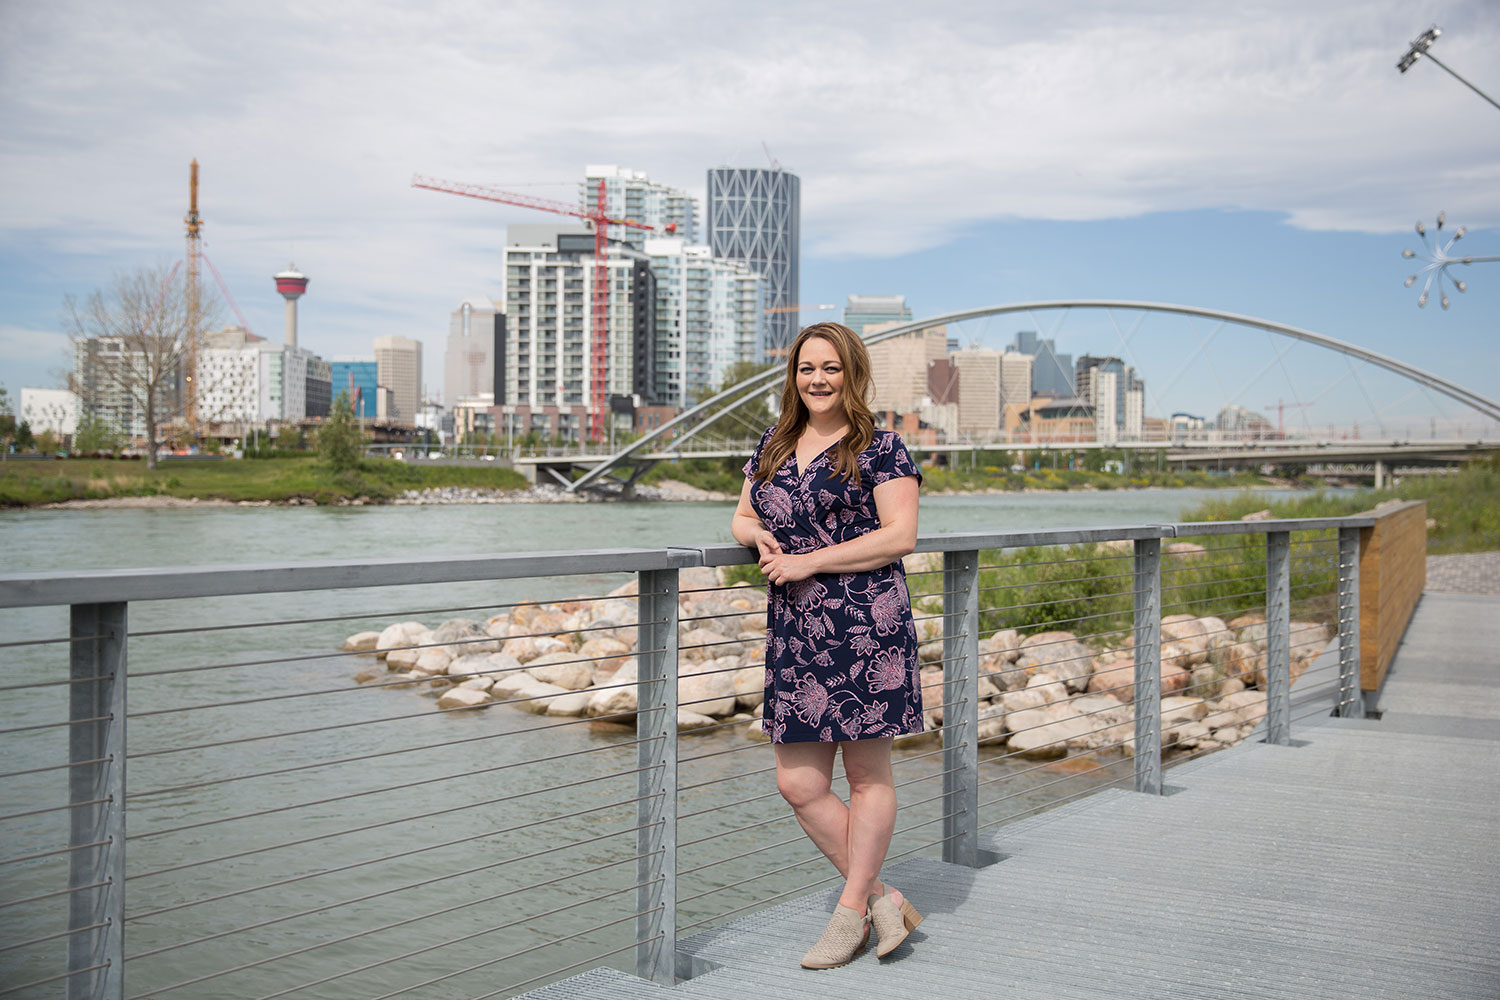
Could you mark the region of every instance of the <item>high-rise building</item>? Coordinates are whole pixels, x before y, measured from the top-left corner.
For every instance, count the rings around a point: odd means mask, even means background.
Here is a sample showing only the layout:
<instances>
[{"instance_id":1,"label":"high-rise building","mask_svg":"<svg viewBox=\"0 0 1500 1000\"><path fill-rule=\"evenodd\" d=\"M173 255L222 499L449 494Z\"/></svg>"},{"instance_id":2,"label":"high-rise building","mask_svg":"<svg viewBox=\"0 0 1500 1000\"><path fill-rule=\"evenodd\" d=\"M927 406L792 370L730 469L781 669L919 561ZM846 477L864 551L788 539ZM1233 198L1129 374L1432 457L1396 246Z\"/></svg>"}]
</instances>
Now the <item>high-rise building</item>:
<instances>
[{"instance_id":1,"label":"high-rise building","mask_svg":"<svg viewBox=\"0 0 1500 1000\"><path fill-rule=\"evenodd\" d=\"M711 167L707 174L707 241L715 257L743 261L764 277L764 309L781 311L764 313L762 346L768 356L784 356L798 330L798 312L790 307L799 306L800 182L796 175L777 169Z\"/></svg>"},{"instance_id":2,"label":"high-rise building","mask_svg":"<svg viewBox=\"0 0 1500 1000\"><path fill-rule=\"evenodd\" d=\"M146 434L144 400L131 390L133 385L143 392L136 379L120 375L122 371L147 371L148 365L144 353L128 347L123 337L100 337L79 338L74 344L74 366L68 386L80 398L80 413L105 421L130 437L139 438ZM160 380L154 401L156 418L159 426L182 415L184 402L182 373L180 369L167 372Z\"/></svg>"},{"instance_id":3,"label":"high-rise building","mask_svg":"<svg viewBox=\"0 0 1500 1000\"><path fill-rule=\"evenodd\" d=\"M1001 383L1001 352L990 349L974 347L953 352L947 356L958 372L959 392L957 427L960 434L982 437L997 433L1001 425L1000 391Z\"/></svg>"},{"instance_id":4,"label":"high-rise building","mask_svg":"<svg viewBox=\"0 0 1500 1000\"><path fill-rule=\"evenodd\" d=\"M1072 356L1068 354L1057 354L1054 340L1050 338L1040 338L1035 331L1018 331L1010 348L1018 353L1033 355L1033 394L1059 398L1075 396Z\"/></svg>"},{"instance_id":5,"label":"high-rise building","mask_svg":"<svg viewBox=\"0 0 1500 1000\"><path fill-rule=\"evenodd\" d=\"M209 425L263 424L268 421L299 422L307 418L327 417L331 393L330 364L309 350L287 343L273 343L234 325L206 334L197 355L197 419Z\"/></svg>"},{"instance_id":6,"label":"high-rise building","mask_svg":"<svg viewBox=\"0 0 1500 1000\"><path fill-rule=\"evenodd\" d=\"M337 356L330 363L331 393L335 399L341 393L346 393L355 417L363 419L374 419L378 412L378 365L373 357Z\"/></svg>"},{"instance_id":7,"label":"high-rise building","mask_svg":"<svg viewBox=\"0 0 1500 1000\"><path fill-rule=\"evenodd\" d=\"M708 246L696 246L679 239L648 239L643 246L656 281L655 402L681 407L690 406L718 388L730 366L739 360L760 359L761 277L744 262L715 258Z\"/></svg>"},{"instance_id":8,"label":"high-rise building","mask_svg":"<svg viewBox=\"0 0 1500 1000\"><path fill-rule=\"evenodd\" d=\"M1000 356L1000 404L1002 408L1006 406L1027 406L1032 395L1032 383L1035 358L1031 355L1007 350Z\"/></svg>"},{"instance_id":9,"label":"high-rise building","mask_svg":"<svg viewBox=\"0 0 1500 1000\"><path fill-rule=\"evenodd\" d=\"M684 191L651 181L646 173L611 165L587 165L584 180L580 185L580 198L586 208L592 210L598 205L599 180L603 179L605 187L605 213L614 218L633 220L657 227L664 233L692 243L697 243L698 206L696 199ZM608 234L610 239L641 250L651 234L644 230L616 225Z\"/></svg>"},{"instance_id":10,"label":"high-rise building","mask_svg":"<svg viewBox=\"0 0 1500 1000\"><path fill-rule=\"evenodd\" d=\"M592 305L594 268L601 265L593 258L593 237L584 226L516 225L508 226L505 253L505 324L495 346L498 362L493 402L503 415L496 432L520 434L531 431L575 440L588 426L592 357ZM608 269L606 315L606 391L611 395L651 398L654 392L656 321L655 279L646 255L615 243L603 265Z\"/></svg>"},{"instance_id":11,"label":"high-rise building","mask_svg":"<svg viewBox=\"0 0 1500 1000\"><path fill-rule=\"evenodd\" d=\"M929 397L928 376L931 364L945 357L947 348L946 327L938 327L878 342L867 347L871 362L872 396L870 403L872 410L905 414L918 411L924 398Z\"/></svg>"},{"instance_id":12,"label":"high-rise building","mask_svg":"<svg viewBox=\"0 0 1500 1000\"><path fill-rule=\"evenodd\" d=\"M389 403L386 412L377 412L377 416L404 426L415 427L422 403L422 345L420 341L400 336L375 337L373 348L377 367L378 385L389 390Z\"/></svg>"},{"instance_id":13,"label":"high-rise building","mask_svg":"<svg viewBox=\"0 0 1500 1000\"><path fill-rule=\"evenodd\" d=\"M1082 355L1076 365L1075 382L1078 396L1094 408L1095 419L1100 423L1099 436L1100 441L1113 441L1117 439L1139 440L1144 432L1144 382L1133 367L1125 364L1119 358ZM1105 423L1112 425L1106 430Z\"/></svg>"},{"instance_id":14,"label":"high-rise building","mask_svg":"<svg viewBox=\"0 0 1500 1000\"><path fill-rule=\"evenodd\" d=\"M1273 425L1264 415L1237 405L1226 405L1219 410L1215 423L1216 429L1222 433L1243 437L1262 438L1270 435Z\"/></svg>"},{"instance_id":15,"label":"high-rise building","mask_svg":"<svg viewBox=\"0 0 1500 1000\"><path fill-rule=\"evenodd\" d=\"M869 332L878 332L869 329L877 324L885 328L893 324L912 321L912 313L903 295L878 296L874 295L848 295L842 323L861 336Z\"/></svg>"},{"instance_id":16,"label":"high-rise building","mask_svg":"<svg viewBox=\"0 0 1500 1000\"><path fill-rule=\"evenodd\" d=\"M504 323L499 305L486 298L476 297L465 300L451 315L445 357L444 398L450 404L459 399L493 392L498 324Z\"/></svg>"}]
</instances>

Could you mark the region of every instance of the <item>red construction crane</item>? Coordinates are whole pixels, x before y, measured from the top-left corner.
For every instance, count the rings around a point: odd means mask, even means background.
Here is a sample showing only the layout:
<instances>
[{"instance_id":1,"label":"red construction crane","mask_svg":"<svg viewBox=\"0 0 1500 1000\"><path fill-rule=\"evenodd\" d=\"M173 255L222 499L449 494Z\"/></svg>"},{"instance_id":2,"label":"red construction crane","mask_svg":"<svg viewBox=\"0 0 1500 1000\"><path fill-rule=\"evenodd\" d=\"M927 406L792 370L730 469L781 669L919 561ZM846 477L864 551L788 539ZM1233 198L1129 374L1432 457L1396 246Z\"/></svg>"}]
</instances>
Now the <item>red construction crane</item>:
<instances>
[{"instance_id":1,"label":"red construction crane","mask_svg":"<svg viewBox=\"0 0 1500 1000\"><path fill-rule=\"evenodd\" d=\"M1286 407L1299 408L1311 407L1312 403L1306 403L1296 402L1289 404L1279 399L1277 404L1267 404L1267 409L1274 405L1278 414L1277 428L1278 434L1278 438L1284 440L1284 411Z\"/></svg>"},{"instance_id":2,"label":"red construction crane","mask_svg":"<svg viewBox=\"0 0 1500 1000\"><path fill-rule=\"evenodd\" d=\"M616 219L605 214L606 187L604 178L599 179L596 203L593 209L548 199L505 191L486 185L461 183L414 175L411 186L484 200L577 217L589 223L594 233L594 265L591 303L592 323L590 417L590 439L597 442L603 439L608 406L607 393L608 278L607 263L608 227L614 225L650 231L675 232L675 223L660 227L630 219Z\"/></svg>"}]
</instances>

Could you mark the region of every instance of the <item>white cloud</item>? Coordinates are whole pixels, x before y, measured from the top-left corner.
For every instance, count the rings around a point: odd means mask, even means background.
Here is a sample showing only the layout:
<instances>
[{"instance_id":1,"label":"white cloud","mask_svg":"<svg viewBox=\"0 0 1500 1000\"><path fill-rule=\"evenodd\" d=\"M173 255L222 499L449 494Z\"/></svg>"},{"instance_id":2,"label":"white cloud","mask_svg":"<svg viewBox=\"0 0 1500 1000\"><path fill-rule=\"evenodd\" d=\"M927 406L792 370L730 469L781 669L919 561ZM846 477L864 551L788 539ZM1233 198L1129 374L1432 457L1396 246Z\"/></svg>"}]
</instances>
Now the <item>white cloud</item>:
<instances>
[{"instance_id":1,"label":"white cloud","mask_svg":"<svg viewBox=\"0 0 1500 1000\"><path fill-rule=\"evenodd\" d=\"M1474 226L1500 222L1500 132L1494 110L1428 62L1401 76L1393 65L1427 20L1399 0L1318 4L1085 3L1051 11L1029 4L708 5L683 1L610 6L582 2L173 5L157 2L110 6L79 2L6 8L0 45L0 175L8 191L0 210L4 239L71 255L162 253L179 244L188 158L200 158L209 251L264 334L279 329L278 302L267 295L270 274L293 255L314 280L302 309L339 332L351 352L381 333L415 334L434 346L448 308L495 278L504 224L538 216L408 188L412 172L501 183L576 179L586 162L620 162L701 193L706 166L765 163L759 142L802 177L805 253L881 257L942 244L975 221L999 218L1089 220L1204 206L1284 212L1295 227L1383 232L1444 209ZM1479 84L1500 92L1491 54L1500 46L1500 11L1478 0L1445 9L1440 52Z\"/></svg>"}]
</instances>

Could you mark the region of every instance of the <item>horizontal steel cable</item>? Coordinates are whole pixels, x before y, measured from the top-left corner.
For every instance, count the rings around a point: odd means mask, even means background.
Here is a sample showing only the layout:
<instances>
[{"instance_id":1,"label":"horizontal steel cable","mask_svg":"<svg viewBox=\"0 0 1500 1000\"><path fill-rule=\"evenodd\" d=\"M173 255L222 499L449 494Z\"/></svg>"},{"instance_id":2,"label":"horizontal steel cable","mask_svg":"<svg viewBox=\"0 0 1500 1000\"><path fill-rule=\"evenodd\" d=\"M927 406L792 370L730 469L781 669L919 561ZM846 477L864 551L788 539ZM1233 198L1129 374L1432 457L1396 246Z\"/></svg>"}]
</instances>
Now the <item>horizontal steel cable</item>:
<instances>
[{"instance_id":1,"label":"horizontal steel cable","mask_svg":"<svg viewBox=\"0 0 1500 1000\"><path fill-rule=\"evenodd\" d=\"M112 884L112 879L107 878L102 881L75 886L21 899L0 902L0 909L25 905L39 901L104 887Z\"/></svg>"},{"instance_id":2,"label":"horizontal steel cable","mask_svg":"<svg viewBox=\"0 0 1500 1000\"><path fill-rule=\"evenodd\" d=\"M450 780L470 777L550 760L555 758L540 758L535 760L517 761L435 778L424 778L390 786L269 808L177 826L129 834L126 842L153 837L167 835L284 812L416 787L423 787ZM539 790L553 790L640 773L660 765L651 765L646 768L637 768L584 779ZM473 806L491 804L498 800L471 803ZM425 818L425 816L414 816L407 819ZM575 752L560 756L572 756Z\"/></svg>"},{"instance_id":3,"label":"horizontal steel cable","mask_svg":"<svg viewBox=\"0 0 1500 1000\"><path fill-rule=\"evenodd\" d=\"M567 849L611 837L616 834L607 834L588 840L557 846L530 855L493 862L344 900L327 903L301 911L270 918L239 927L160 947L144 952L126 956L126 963L160 954L255 930L334 909L357 904L378 898L432 885L455 878L472 875L545 854ZM657 849L562 875L506 891L481 902L518 894L639 860L652 855L664 853L664 849ZM362 936L375 931L367 931L350 937Z\"/></svg>"},{"instance_id":4,"label":"horizontal steel cable","mask_svg":"<svg viewBox=\"0 0 1500 1000\"><path fill-rule=\"evenodd\" d=\"M512 983L500 989L486 993L471 1000L491 1000L503 993L515 990L582 965L596 963L600 960L634 948L638 948L664 937L662 932L642 940L632 942L605 952L594 955L516 983Z\"/></svg>"},{"instance_id":5,"label":"horizontal steel cable","mask_svg":"<svg viewBox=\"0 0 1500 1000\"><path fill-rule=\"evenodd\" d=\"M54 982L101 969L109 968L113 962L106 961L37 980L17 986L11 986L0 990L0 996L6 996L41 985Z\"/></svg>"},{"instance_id":6,"label":"horizontal steel cable","mask_svg":"<svg viewBox=\"0 0 1500 1000\"><path fill-rule=\"evenodd\" d=\"M448 713L474 710L470 705L446 709L441 708L391 717L385 717L342 723L336 723L299 730L228 739L214 742L136 752L131 752L128 757L135 759L214 748L293 736L308 735L361 726L430 717ZM524 701L530 701L560 696L549 694L525 698L489 703L493 705L513 704ZM537 729L552 728L596 720L583 718ZM538 729L492 734L483 738L499 738L524 732L534 732ZM657 683L665 679L657 678L635 683ZM219 783L234 779L220 779Z\"/></svg>"},{"instance_id":7,"label":"horizontal steel cable","mask_svg":"<svg viewBox=\"0 0 1500 1000\"><path fill-rule=\"evenodd\" d=\"M98 722L113 721L115 716L111 713L102 716L73 719L56 722L17 727L0 730L0 736L23 732L35 731L88 724Z\"/></svg>"},{"instance_id":8,"label":"horizontal steel cable","mask_svg":"<svg viewBox=\"0 0 1500 1000\"><path fill-rule=\"evenodd\" d=\"M19 856L6 858L0 858L0 865L17 863L66 854L70 854L76 851L106 846L113 843L113 837L109 837L103 840Z\"/></svg>"},{"instance_id":9,"label":"horizontal steel cable","mask_svg":"<svg viewBox=\"0 0 1500 1000\"><path fill-rule=\"evenodd\" d=\"M374 618L387 618L407 616L409 620L419 615L442 614L500 608L543 607L564 602L592 602L610 600L637 600L639 595L632 594L613 597L608 595L596 596L564 597L549 601L529 601L429 609L401 609L390 611L356 613L338 616L205 626L127 632L128 637L136 638L293 625L316 624ZM665 592L649 592L644 596L665 596Z\"/></svg>"},{"instance_id":10,"label":"horizontal steel cable","mask_svg":"<svg viewBox=\"0 0 1500 1000\"><path fill-rule=\"evenodd\" d=\"M605 929L628 920L634 920L643 914L634 913L560 938L556 938L500 957L492 959L424 981L420 983L380 995L372 1000L389 1000L393 997L483 969L519 956ZM257 1000L271 1000L295 991L289 990L259 998ZM507 924L495 929L501 929L512 924Z\"/></svg>"},{"instance_id":11,"label":"horizontal steel cable","mask_svg":"<svg viewBox=\"0 0 1500 1000\"><path fill-rule=\"evenodd\" d=\"M722 864L743 859L752 855L785 846L805 840L807 835L803 834L779 842L759 847L743 853L719 859L691 868L678 870L677 875L683 877ZM932 775L926 775L893 785L896 788L963 770L961 767L948 769ZM940 795L908 804L908 806L915 806L944 796Z\"/></svg>"},{"instance_id":12,"label":"horizontal steel cable","mask_svg":"<svg viewBox=\"0 0 1500 1000\"><path fill-rule=\"evenodd\" d=\"M693 846L727 836L731 836L788 819L795 817L795 811L781 812L770 818L730 830L716 832L693 840L678 842L679 849ZM909 780L893 787L900 787L927 779L932 776L923 776ZM908 804L913 805L921 804L920 802Z\"/></svg>"},{"instance_id":13,"label":"horizontal steel cable","mask_svg":"<svg viewBox=\"0 0 1500 1000\"><path fill-rule=\"evenodd\" d=\"M0 822L4 822L25 817L107 803L113 801L113 796L67 803L60 805L40 808L22 812L4 815L0 815Z\"/></svg>"},{"instance_id":14,"label":"horizontal steel cable","mask_svg":"<svg viewBox=\"0 0 1500 1000\"><path fill-rule=\"evenodd\" d=\"M96 930L109 926L114 922L110 918L105 920L84 926L78 927L17 943L0 945L0 953L24 948L62 938L70 937L76 934Z\"/></svg>"},{"instance_id":15,"label":"horizontal steel cable","mask_svg":"<svg viewBox=\"0 0 1500 1000\"><path fill-rule=\"evenodd\" d=\"M113 679L115 674L109 674L84 677L71 677L64 679L28 682L24 683L0 686L0 692L33 688L60 686L94 682Z\"/></svg>"},{"instance_id":16,"label":"horizontal steel cable","mask_svg":"<svg viewBox=\"0 0 1500 1000\"><path fill-rule=\"evenodd\" d=\"M1059 580L1047 580L1035 581L1013 584L1008 584L977 588L979 593L984 593L1001 590L1033 588L1083 582L1091 582L1101 580L1133 578L1134 572L1127 573L1092 576Z\"/></svg>"},{"instance_id":17,"label":"horizontal steel cable","mask_svg":"<svg viewBox=\"0 0 1500 1000\"><path fill-rule=\"evenodd\" d=\"M587 723L634 716L639 713L631 711L596 717L571 719L564 722L526 729L479 735L412 747L406 747L257 772L211 779L162 788L130 793L131 799L177 792L203 787L220 786L232 782L285 774L397 755L436 749L444 749L465 744ZM584 754L622 748L653 740L664 739L664 736L650 736L627 741L610 743L555 755L539 760L531 759L517 764L530 764Z\"/></svg>"},{"instance_id":18,"label":"horizontal steel cable","mask_svg":"<svg viewBox=\"0 0 1500 1000\"><path fill-rule=\"evenodd\" d=\"M390 924L378 929L289 951L151 990L130 999L147 998L277 961L298 956L329 945L340 943L381 930L387 930L460 909L474 903L466 903ZM639 888L659 879L653 879L622 889L618 889L594 898L571 903L559 908L483 931L476 932L435 945L391 957L309 983L283 991L287 993L296 992L385 965L480 936L525 920L541 917Z\"/></svg>"},{"instance_id":19,"label":"horizontal steel cable","mask_svg":"<svg viewBox=\"0 0 1500 1000\"><path fill-rule=\"evenodd\" d=\"M1094 794L1113 785L1132 780L1133 775L1126 775L1077 792L1072 793L1007 815L999 819L978 825L978 829L982 830L1003 825L1021 817L1058 806L1074 799Z\"/></svg>"},{"instance_id":20,"label":"horizontal steel cable","mask_svg":"<svg viewBox=\"0 0 1500 1000\"><path fill-rule=\"evenodd\" d=\"M776 868L687 897L679 897L677 903L679 907L685 903L773 875L822 860L827 860L825 856L820 852L815 855L791 864ZM907 827L893 830L892 837L949 817L944 816L936 818L920 821ZM944 797L942 794L908 804L912 807Z\"/></svg>"},{"instance_id":21,"label":"horizontal steel cable","mask_svg":"<svg viewBox=\"0 0 1500 1000\"><path fill-rule=\"evenodd\" d=\"M998 798L979 803L979 808L982 809L1017 796L1026 795L1062 782L1088 775L1096 772L1125 764L1133 764L1130 758L1122 758L1080 771L1074 772L1059 778L1023 789Z\"/></svg>"},{"instance_id":22,"label":"horizontal steel cable","mask_svg":"<svg viewBox=\"0 0 1500 1000\"><path fill-rule=\"evenodd\" d=\"M737 753L752 749L760 749L773 744L753 743L743 746L701 754L691 757L679 758L679 765L685 763L733 753ZM940 727L932 730L923 730L923 732L939 732L948 727ZM963 704L967 702L959 702Z\"/></svg>"},{"instance_id":23,"label":"horizontal steel cable","mask_svg":"<svg viewBox=\"0 0 1500 1000\"><path fill-rule=\"evenodd\" d=\"M111 633L86 636L72 636L42 639L18 640L0 642L0 649L26 646L71 643L88 642L112 638Z\"/></svg>"},{"instance_id":24,"label":"horizontal steel cable","mask_svg":"<svg viewBox=\"0 0 1500 1000\"><path fill-rule=\"evenodd\" d=\"M394 825L456 812L524 797L546 791L554 791L571 787L571 782L552 787L502 796L493 799L452 806L422 814L385 820L350 829L315 835L211 858L188 862L126 876L128 882L221 862L307 844ZM531 827L541 827L559 820L631 804L660 793L652 793L587 809L577 813L552 816L531 822ZM658 763L643 770L666 766ZM496 833L513 831L503 830Z\"/></svg>"},{"instance_id":25,"label":"horizontal steel cable","mask_svg":"<svg viewBox=\"0 0 1500 1000\"><path fill-rule=\"evenodd\" d=\"M679 936L685 931L744 910L766 905L778 899L804 892L809 889L842 879L843 875L835 873L807 884L727 910L687 925L679 925L678 930ZM946 841L962 836L962 833L956 833L886 857L885 864L889 864L901 858L930 848ZM950 813L915 825L906 829L914 829L918 827L966 813L967 809L962 809L955 813Z\"/></svg>"},{"instance_id":26,"label":"horizontal steel cable","mask_svg":"<svg viewBox=\"0 0 1500 1000\"><path fill-rule=\"evenodd\" d=\"M712 806L689 813L679 813L677 817L679 823L687 819L735 808L763 799L776 796L781 793L774 788L772 791L759 794L728 803ZM893 766L938 753L942 753L942 749L923 754L905 758L899 761L893 761ZM932 775L918 777L896 785L896 787L929 779ZM836 781L846 777L841 773L832 777Z\"/></svg>"},{"instance_id":27,"label":"horizontal steel cable","mask_svg":"<svg viewBox=\"0 0 1500 1000\"><path fill-rule=\"evenodd\" d=\"M559 634L590 631L613 630L636 627L638 623L629 623L616 626L608 625L550 631L502 637L491 636L462 638L441 642L415 643L357 651L336 650L325 653L173 668L159 670L132 672L132 677L139 678L243 667L305 662L341 657L356 656L374 658L383 653L495 643L503 644L512 639L537 638L552 638ZM643 623L648 625L665 624L664 620Z\"/></svg>"},{"instance_id":28,"label":"horizontal steel cable","mask_svg":"<svg viewBox=\"0 0 1500 1000\"><path fill-rule=\"evenodd\" d=\"M126 915L126 922L146 919L166 913L206 903L282 886L383 862L411 856L526 828L530 824L523 824L516 826L463 837L433 845L426 846L290 877L279 880L156 909L146 913ZM593 840L633 832L652 824L639 824L636 826L604 835ZM600 810L589 809L580 811L576 816ZM641 798L654 797L650 795Z\"/></svg>"},{"instance_id":29,"label":"horizontal steel cable","mask_svg":"<svg viewBox=\"0 0 1500 1000\"><path fill-rule=\"evenodd\" d=\"M112 754L109 756L56 764L48 765L8 772L0 773L0 780L61 769L69 769L75 767L91 766L96 764L113 762L114 758Z\"/></svg>"},{"instance_id":30,"label":"horizontal steel cable","mask_svg":"<svg viewBox=\"0 0 1500 1000\"><path fill-rule=\"evenodd\" d=\"M198 710L213 709L334 694L344 694L359 691L406 686L416 683L407 677L397 680L366 684L295 692L229 701L199 704L129 713L127 718L134 719ZM437 675L432 676L476 678L527 670L523 663L515 667L502 667L465 673ZM547 666L563 666L618 658L619 654L597 656L553 662ZM652 655L666 650L652 649L638 655ZM269 663L290 661L264 661Z\"/></svg>"}]
</instances>

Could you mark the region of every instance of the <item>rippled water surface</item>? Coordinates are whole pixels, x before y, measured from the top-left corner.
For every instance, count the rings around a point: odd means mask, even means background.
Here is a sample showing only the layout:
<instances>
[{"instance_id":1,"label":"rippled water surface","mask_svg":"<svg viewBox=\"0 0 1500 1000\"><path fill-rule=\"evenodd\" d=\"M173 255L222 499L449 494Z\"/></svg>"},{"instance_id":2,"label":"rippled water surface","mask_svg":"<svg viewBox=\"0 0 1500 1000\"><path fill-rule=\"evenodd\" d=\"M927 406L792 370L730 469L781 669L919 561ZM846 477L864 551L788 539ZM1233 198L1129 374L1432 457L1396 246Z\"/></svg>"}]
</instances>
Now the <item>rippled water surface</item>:
<instances>
[{"instance_id":1,"label":"rippled water surface","mask_svg":"<svg viewBox=\"0 0 1500 1000\"><path fill-rule=\"evenodd\" d=\"M414 617L430 624L514 601L606 593L626 578L597 576L131 603L130 608L127 996L365 998L374 996L475 997L517 986L570 963L633 966L629 950L594 960L633 941L639 794L636 736L514 710L434 714L430 692L356 686L352 676L372 661L330 652L350 632ZM727 542L731 503L18 511L0 513L0 564L6 572L363 559ZM681 739L679 929L815 882L830 875L775 793L768 747L747 742L738 726ZM923 533L1120 525L1172 521L1211 492L1179 490L927 497L920 508ZM5 669L0 729L42 726L68 718L68 684L13 687L67 678L65 645L0 646ZM6 777L0 783L4 816L67 802L65 770L33 771L68 760L66 727L56 725L2 736ZM990 760L981 821L993 823L1130 772L1123 759L1091 773L1069 775L1063 766ZM893 856L940 838L941 753L927 744L897 752L902 808ZM67 887L67 859L57 854L4 865L0 906ZM67 846L66 811L0 820L4 858ZM66 909L60 898L0 908L0 938L15 943L66 930ZM66 944L61 940L0 954L0 982L17 983L58 972ZM66 636L67 610L0 610L0 642ZM34 995L63 995L57 983Z\"/></svg>"}]
</instances>

